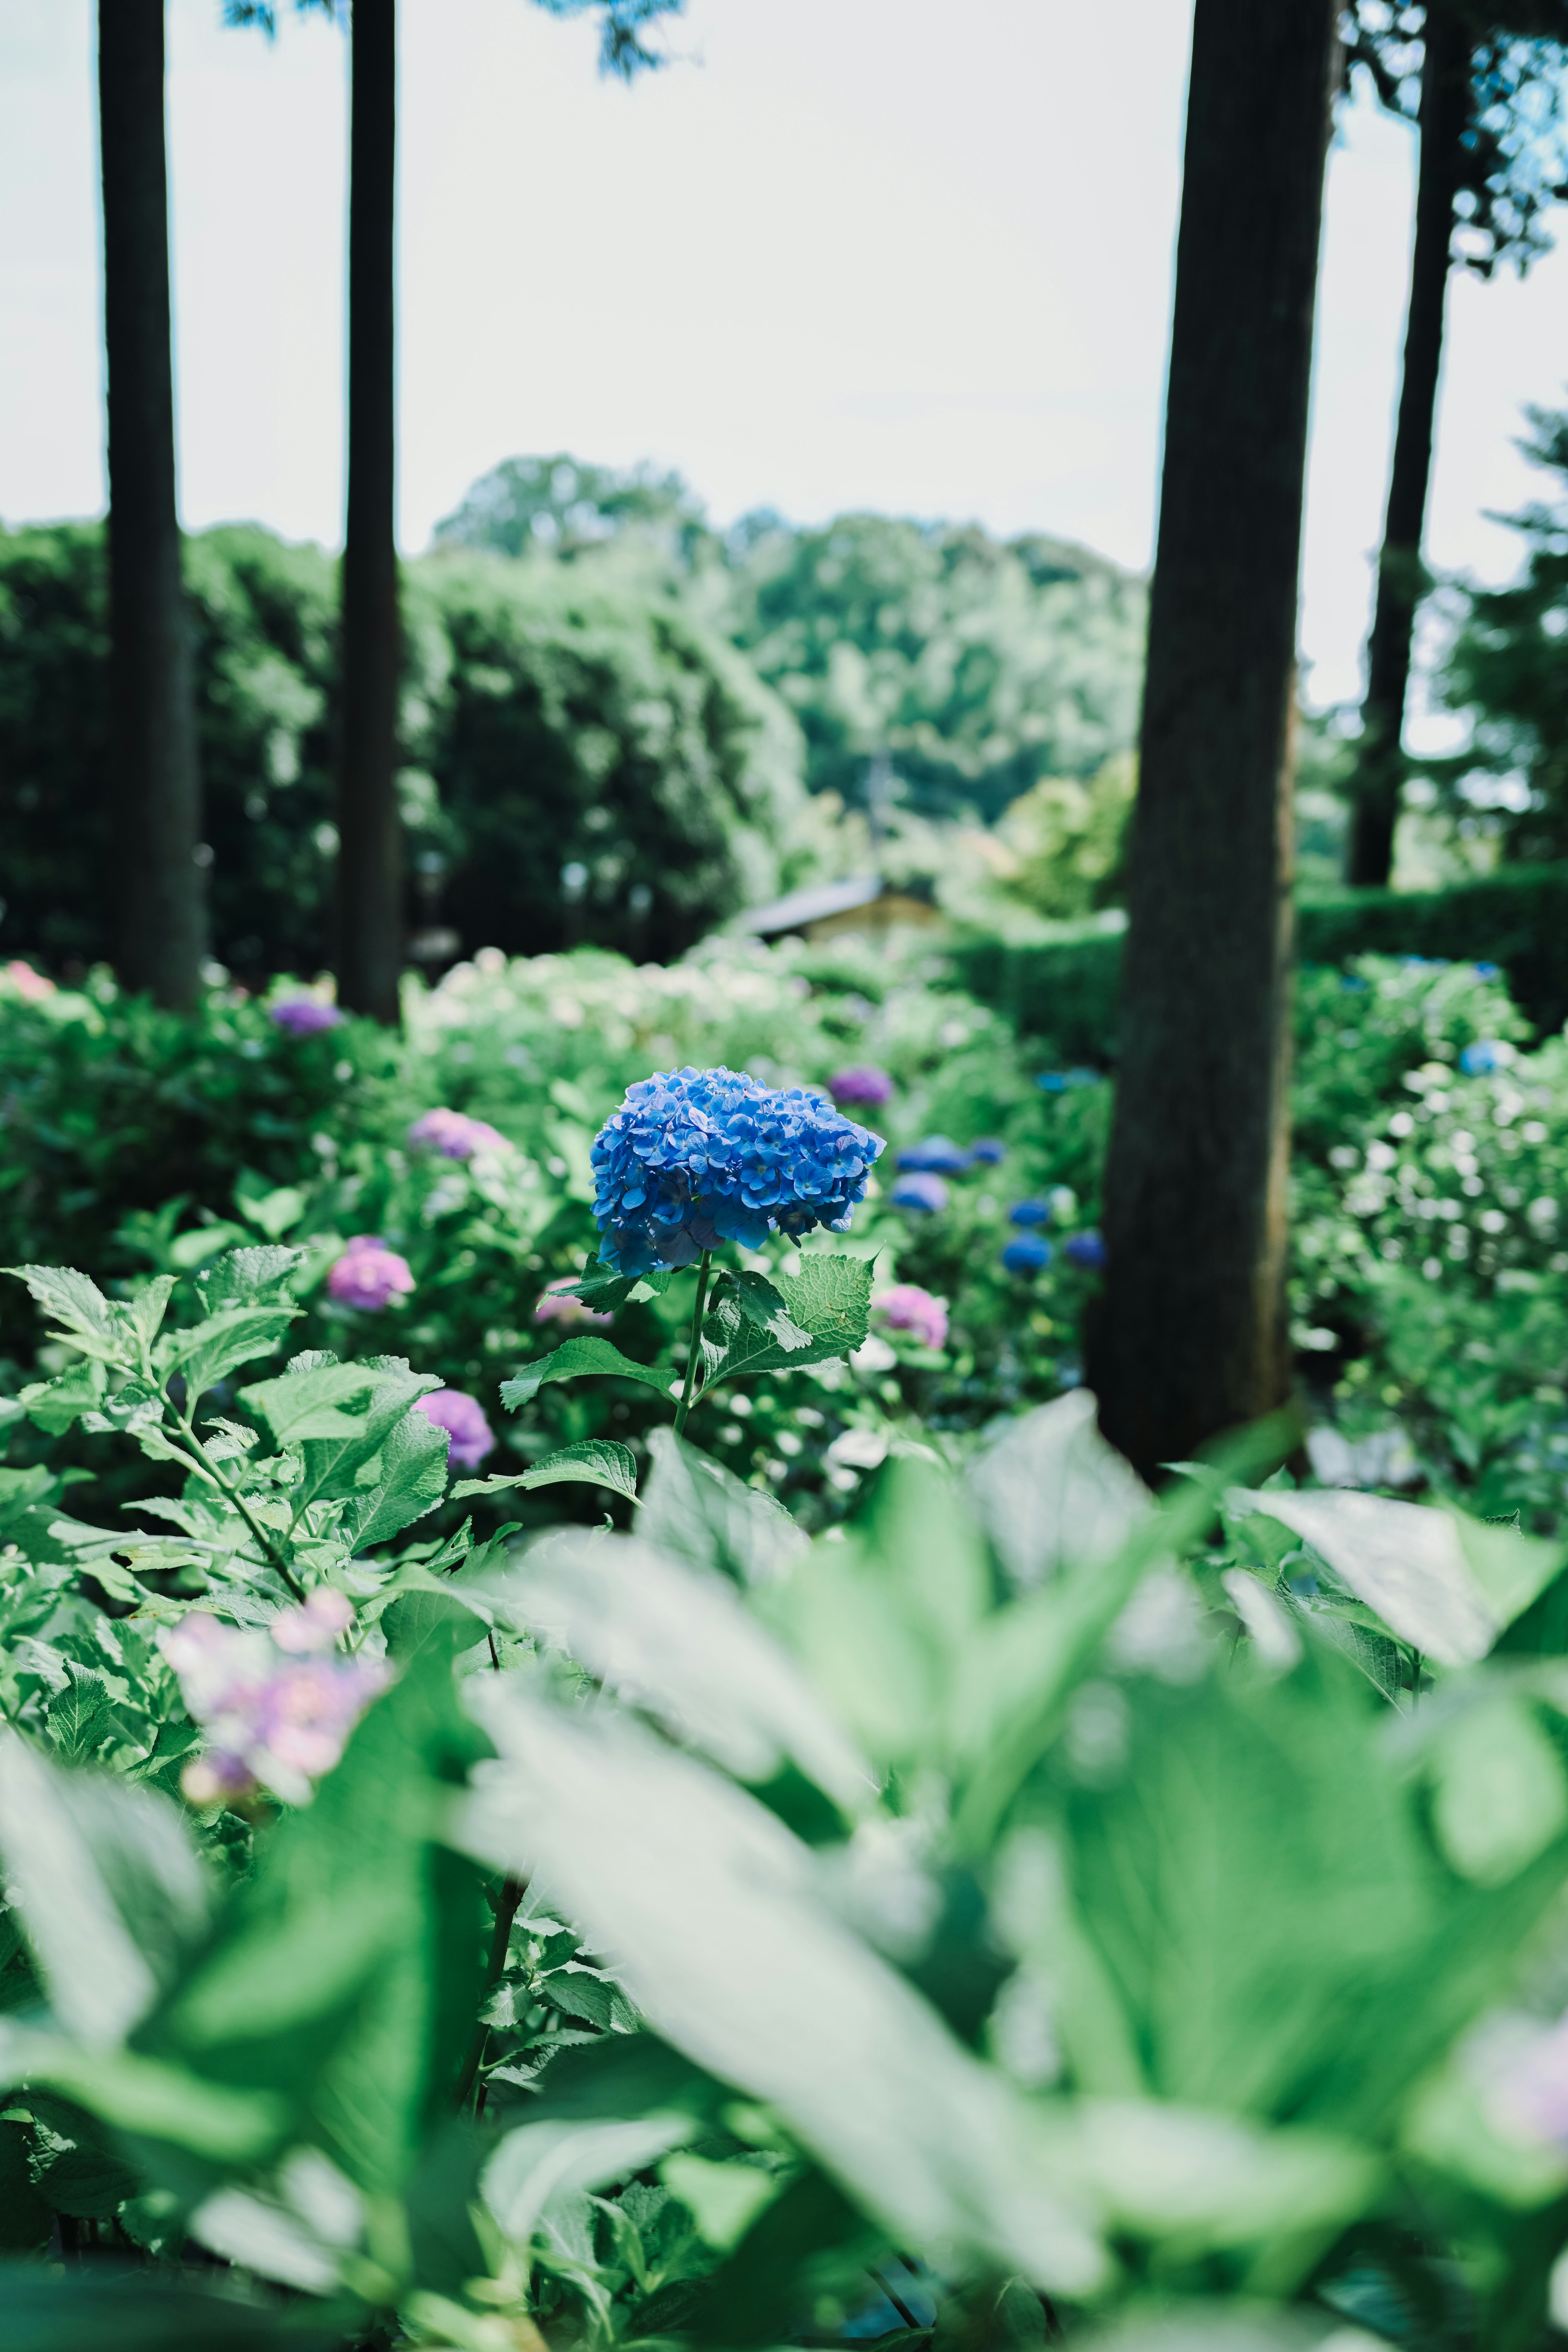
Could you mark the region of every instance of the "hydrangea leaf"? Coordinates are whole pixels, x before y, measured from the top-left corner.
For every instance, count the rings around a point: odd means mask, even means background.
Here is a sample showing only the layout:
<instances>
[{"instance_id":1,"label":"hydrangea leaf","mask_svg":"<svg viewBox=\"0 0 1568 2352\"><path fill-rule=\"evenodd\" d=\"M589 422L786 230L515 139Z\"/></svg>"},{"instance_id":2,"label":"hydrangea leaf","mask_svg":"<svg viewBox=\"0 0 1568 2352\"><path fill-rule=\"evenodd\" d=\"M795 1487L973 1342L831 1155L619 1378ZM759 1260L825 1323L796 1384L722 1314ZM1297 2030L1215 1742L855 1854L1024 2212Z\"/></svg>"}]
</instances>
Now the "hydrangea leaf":
<instances>
[{"instance_id":1,"label":"hydrangea leaf","mask_svg":"<svg viewBox=\"0 0 1568 2352\"><path fill-rule=\"evenodd\" d=\"M808 1346L786 1348L744 1314L737 1293L727 1288L709 1322L702 1344L705 1365L704 1394L719 1381L743 1373L799 1368L847 1354L863 1342L868 1333L873 1269L870 1259L814 1251L802 1256L799 1275L780 1277L777 1286L788 1321L808 1335Z\"/></svg>"},{"instance_id":2,"label":"hydrangea leaf","mask_svg":"<svg viewBox=\"0 0 1568 2352\"><path fill-rule=\"evenodd\" d=\"M350 1423L352 1434L310 1440L303 1446L304 1475L294 1499L300 1510L311 1503L356 1495L361 1473L371 1464L416 1400L441 1384L431 1376L412 1374L402 1359L362 1359L357 1369L375 1381L367 1408Z\"/></svg>"},{"instance_id":3,"label":"hydrangea leaf","mask_svg":"<svg viewBox=\"0 0 1568 2352\"><path fill-rule=\"evenodd\" d=\"M580 1442L551 1453L523 1473L462 1482L453 1488L451 1499L458 1500L514 1489L530 1489L552 1483L574 1482L599 1485L636 1500L637 1488L636 1458L629 1448L615 1441L595 1439Z\"/></svg>"},{"instance_id":4,"label":"hydrangea leaf","mask_svg":"<svg viewBox=\"0 0 1568 2352\"><path fill-rule=\"evenodd\" d=\"M811 1346L813 1335L792 1319L784 1297L773 1283L757 1271L729 1272L723 1277L726 1294L733 1296L743 1318L788 1352L793 1353Z\"/></svg>"},{"instance_id":5,"label":"hydrangea leaf","mask_svg":"<svg viewBox=\"0 0 1568 2352\"><path fill-rule=\"evenodd\" d=\"M36 1425L53 1437L63 1433L82 1414L96 1409L104 1391L106 1375L102 1363L94 1359L79 1362L54 1380L28 1384L21 1390L19 1401Z\"/></svg>"},{"instance_id":6,"label":"hydrangea leaf","mask_svg":"<svg viewBox=\"0 0 1568 2352\"><path fill-rule=\"evenodd\" d=\"M278 1244L243 1246L225 1254L211 1268L197 1276L197 1283L209 1308L215 1311L225 1306L253 1306L271 1302L279 1297L282 1285L305 1262L305 1251Z\"/></svg>"},{"instance_id":7,"label":"hydrangea leaf","mask_svg":"<svg viewBox=\"0 0 1568 2352\"><path fill-rule=\"evenodd\" d=\"M640 1293L646 1296L662 1295L675 1279L676 1268L662 1269L640 1276L622 1276L604 1267L601 1261L594 1263L574 1282L553 1287L551 1296L580 1298L599 1312L613 1311Z\"/></svg>"},{"instance_id":8,"label":"hydrangea leaf","mask_svg":"<svg viewBox=\"0 0 1568 2352\"><path fill-rule=\"evenodd\" d=\"M500 1386L500 1400L507 1410L515 1411L531 1401L542 1384L595 1374L612 1375L629 1379L668 1394L668 1372L632 1361L609 1341L596 1337L582 1337L568 1340L543 1360L525 1368Z\"/></svg>"},{"instance_id":9,"label":"hydrangea leaf","mask_svg":"<svg viewBox=\"0 0 1568 2352\"><path fill-rule=\"evenodd\" d=\"M28 1265L4 1269L25 1282L33 1298L73 1342L95 1356L114 1349L120 1333L110 1302L86 1275L71 1269Z\"/></svg>"},{"instance_id":10,"label":"hydrangea leaf","mask_svg":"<svg viewBox=\"0 0 1568 2352\"><path fill-rule=\"evenodd\" d=\"M784 1506L765 1491L752 1486L668 1429L655 1429L647 1440L654 1463L636 1518L638 1535L667 1554L701 1569L716 1570L743 1585L769 1585L784 1576L808 1547L808 1538Z\"/></svg>"},{"instance_id":11,"label":"hydrangea leaf","mask_svg":"<svg viewBox=\"0 0 1568 2352\"><path fill-rule=\"evenodd\" d=\"M358 1550L384 1541L432 1509L443 1497L447 1478L448 1433L422 1413L406 1410L389 1431L382 1452L380 1481L361 1504L352 1506L343 1524Z\"/></svg>"},{"instance_id":12,"label":"hydrangea leaf","mask_svg":"<svg viewBox=\"0 0 1568 2352\"><path fill-rule=\"evenodd\" d=\"M289 1303L260 1306L246 1305L226 1307L184 1332L174 1335L164 1363L165 1373L180 1372L193 1398L209 1390L241 1364L275 1352L290 1322L301 1310Z\"/></svg>"},{"instance_id":13,"label":"hydrangea leaf","mask_svg":"<svg viewBox=\"0 0 1568 2352\"><path fill-rule=\"evenodd\" d=\"M342 1408L376 1384L376 1376L359 1365L332 1362L285 1374L267 1381L252 1384L240 1392L246 1407L264 1420L279 1445L297 1444L307 1439L353 1437L361 1433L361 1420Z\"/></svg>"}]
</instances>

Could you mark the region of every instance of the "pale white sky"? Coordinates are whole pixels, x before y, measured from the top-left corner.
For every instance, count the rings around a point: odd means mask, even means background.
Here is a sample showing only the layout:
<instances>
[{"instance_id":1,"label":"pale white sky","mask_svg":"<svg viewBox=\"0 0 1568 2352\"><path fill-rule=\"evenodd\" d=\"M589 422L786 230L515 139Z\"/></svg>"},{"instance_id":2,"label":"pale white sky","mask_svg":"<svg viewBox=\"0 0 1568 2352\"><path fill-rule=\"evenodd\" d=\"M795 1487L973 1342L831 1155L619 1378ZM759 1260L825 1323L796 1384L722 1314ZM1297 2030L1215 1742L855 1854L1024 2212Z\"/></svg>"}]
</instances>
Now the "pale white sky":
<instances>
[{"instance_id":1,"label":"pale white sky","mask_svg":"<svg viewBox=\"0 0 1568 2352\"><path fill-rule=\"evenodd\" d=\"M687 474L720 521L760 503L807 520L856 506L1058 531L1141 568L1152 553L1190 0L1122 0L1114 16L1066 0L695 0L669 41L681 61L629 91L597 79L592 27L554 22L523 0L403 0L400 222L401 540L416 551L475 477L508 453L565 447L601 462L653 457ZM188 527L242 517L331 544L341 533L345 103L343 36L289 13L277 43L221 28L221 0L171 0L171 134L182 509ZM10 521L100 510L103 497L91 0L5 0L0 31L0 516ZM1384 490L1412 211L1411 134L1362 105L1348 113L1331 166L1301 625L1316 699L1353 696ZM1568 371L1568 254L1557 252L1520 283L1455 281L1428 552L1436 564L1506 576L1513 541L1483 516L1533 494L1512 443L1522 401L1560 402Z\"/></svg>"}]
</instances>

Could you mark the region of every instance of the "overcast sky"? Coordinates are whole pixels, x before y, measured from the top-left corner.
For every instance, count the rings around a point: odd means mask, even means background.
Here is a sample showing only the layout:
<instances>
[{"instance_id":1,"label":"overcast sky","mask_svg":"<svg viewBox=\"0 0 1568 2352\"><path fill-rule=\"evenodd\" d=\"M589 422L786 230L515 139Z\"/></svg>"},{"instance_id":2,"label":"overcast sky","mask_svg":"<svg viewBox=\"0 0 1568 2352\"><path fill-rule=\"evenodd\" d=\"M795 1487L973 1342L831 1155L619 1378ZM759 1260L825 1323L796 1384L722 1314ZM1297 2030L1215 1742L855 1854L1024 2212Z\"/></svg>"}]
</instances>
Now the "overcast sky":
<instances>
[{"instance_id":1,"label":"overcast sky","mask_svg":"<svg viewBox=\"0 0 1568 2352\"><path fill-rule=\"evenodd\" d=\"M1062 533L1142 569L1152 554L1191 0L695 0L668 41L676 61L630 91L597 79L592 27L554 22L524 0L401 0L400 538L415 552L475 477L508 453L563 448L612 464L648 457L681 469L721 521L763 503L805 520L862 506ZM242 517L332 544L341 537L345 98L343 36L314 18L285 17L278 42L221 28L221 0L170 0L170 112L182 512L189 528ZM100 511L104 499L91 0L4 0L0 33L0 516L10 521ZM1317 700L1355 695L1392 430L1411 223L1411 134L1361 104L1347 111L1330 169L1301 633ZM1523 401L1560 402L1568 371L1568 255L1554 253L1521 283L1454 281L1428 552L1436 564L1506 577L1516 551L1484 509L1514 507L1537 488L1512 446Z\"/></svg>"}]
</instances>

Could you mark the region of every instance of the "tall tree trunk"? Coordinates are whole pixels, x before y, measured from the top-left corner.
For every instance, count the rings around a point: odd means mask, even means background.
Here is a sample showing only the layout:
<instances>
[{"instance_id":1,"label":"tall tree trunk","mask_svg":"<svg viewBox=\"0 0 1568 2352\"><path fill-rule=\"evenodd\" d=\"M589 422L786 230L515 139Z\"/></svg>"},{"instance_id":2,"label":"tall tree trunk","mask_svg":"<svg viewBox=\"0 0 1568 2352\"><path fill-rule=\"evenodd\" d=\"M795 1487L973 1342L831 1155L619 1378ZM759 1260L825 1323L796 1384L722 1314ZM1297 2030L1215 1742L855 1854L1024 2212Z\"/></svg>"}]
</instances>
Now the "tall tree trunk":
<instances>
[{"instance_id":1,"label":"tall tree trunk","mask_svg":"<svg viewBox=\"0 0 1568 2352\"><path fill-rule=\"evenodd\" d=\"M121 982L174 1009L191 1009L197 1002L204 937L204 896L198 854L200 792L189 639L176 508L164 112L164 0L99 0L99 81L103 217L110 511L108 531L113 711L112 829L115 855L113 932Z\"/></svg>"},{"instance_id":2,"label":"tall tree trunk","mask_svg":"<svg viewBox=\"0 0 1568 2352\"><path fill-rule=\"evenodd\" d=\"M1448 16L1429 5L1424 37L1426 47L1419 112L1419 162L1411 282L1401 391L1368 662L1362 751L1354 782L1346 878L1354 885L1385 886L1390 877L1403 779L1401 740L1410 671L1415 618L1424 586L1420 553L1430 472L1458 167L1470 102L1468 42Z\"/></svg>"},{"instance_id":3,"label":"tall tree trunk","mask_svg":"<svg viewBox=\"0 0 1568 2352\"><path fill-rule=\"evenodd\" d=\"M1089 1369L1106 1433L1144 1474L1284 1401L1289 1377L1283 1316L1291 929L1291 772L1298 576L1322 184L1337 52L1336 0L1195 0L1163 462L1121 993L1121 1053L1105 1191L1107 1281L1090 1337Z\"/></svg>"},{"instance_id":4,"label":"tall tree trunk","mask_svg":"<svg viewBox=\"0 0 1568 2352\"><path fill-rule=\"evenodd\" d=\"M346 1007L395 1024L403 948L401 835L395 793L400 629L395 520L395 394L394 252L396 80L395 0L353 0L352 20L351 189L349 250L348 494L342 595L342 704L338 828L339 986Z\"/></svg>"}]
</instances>

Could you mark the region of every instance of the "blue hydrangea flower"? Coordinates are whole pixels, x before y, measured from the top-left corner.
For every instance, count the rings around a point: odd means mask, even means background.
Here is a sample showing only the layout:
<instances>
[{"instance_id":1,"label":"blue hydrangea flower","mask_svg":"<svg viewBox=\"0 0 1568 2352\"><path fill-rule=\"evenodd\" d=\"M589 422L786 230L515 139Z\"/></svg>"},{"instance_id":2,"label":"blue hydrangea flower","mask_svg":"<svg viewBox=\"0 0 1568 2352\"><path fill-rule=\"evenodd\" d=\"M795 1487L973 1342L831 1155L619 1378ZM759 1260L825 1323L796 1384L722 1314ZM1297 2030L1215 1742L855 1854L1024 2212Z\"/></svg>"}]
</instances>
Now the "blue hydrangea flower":
<instances>
[{"instance_id":1,"label":"blue hydrangea flower","mask_svg":"<svg viewBox=\"0 0 1568 2352\"><path fill-rule=\"evenodd\" d=\"M1474 968L1477 976L1486 980L1495 980L1500 976L1500 967L1493 961L1478 961Z\"/></svg>"},{"instance_id":2,"label":"blue hydrangea flower","mask_svg":"<svg viewBox=\"0 0 1568 2352\"><path fill-rule=\"evenodd\" d=\"M601 1260L626 1276L688 1265L725 1240L755 1250L772 1230L797 1237L818 1224L845 1232L883 1140L837 1112L823 1094L812 1089L774 1090L723 1067L700 1071L689 1067L638 1082L599 1132L592 1150Z\"/></svg>"},{"instance_id":3,"label":"blue hydrangea flower","mask_svg":"<svg viewBox=\"0 0 1568 2352\"><path fill-rule=\"evenodd\" d=\"M1009 1223L1021 1227L1032 1227L1049 1223L1053 1212L1049 1200L1027 1199L1015 1204L1009 1213Z\"/></svg>"},{"instance_id":4,"label":"blue hydrangea flower","mask_svg":"<svg viewBox=\"0 0 1568 2352\"><path fill-rule=\"evenodd\" d=\"M944 1175L955 1175L964 1172L970 1165L970 1155L945 1136L935 1135L900 1151L897 1158L897 1165L900 1171Z\"/></svg>"},{"instance_id":5,"label":"blue hydrangea flower","mask_svg":"<svg viewBox=\"0 0 1568 2352\"><path fill-rule=\"evenodd\" d=\"M1483 1039L1466 1045L1459 1057L1461 1070L1468 1076L1489 1075L1502 1067L1513 1058L1511 1051L1503 1041Z\"/></svg>"},{"instance_id":6,"label":"blue hydrangea flower","mask_svg":"<svg viewBox=\"0 0 1568 2352\"><path fill-rule=\"evenodd\" d=\"M1036 1082L1039 1088L1047 1093L1058 1093L1099 1083L1100 1074L1095 1070L1079 1067L1064 1072L1050 1071L1038 1074Z\"/></svg>"},{"instance_id":7,"label":"blue hydrangea flower","mask_svg":"<svg viewBox=\"0 0 1568 2352\"><path fill-rule=\"evenodd\" d=\"M948 1189L941 1177L933 1173L916 1171L901 1177L888 1195L893 1206L922 1213L940 1212L948 1204Z\"/></svg>"},{"instance_id":8,"label":"blue hydrangea flower","mask_svg":"<svg viewBox=\"0 0 1568 2352\"><path fill-rule=\"evenodd\" d=\"M1021 1233L1005 1244L1001 1254L1003 1265L1012 1274L1034 1275L1050 1264L1053 1255L1052 1244L1041 1235L1034 1233Z\"/></svg>"},{"instance_id":9,"label":"blue hydrangea flower","mask_svg":"<svg viewBox=\"0 0 1568 2352\"><path fill-rule=\"evenodd\" d=\"M996 1138L982 1138L972 1146L969 1158L973 1164L994 1166L1000 1164L1006 1156L1007 1148L1005 1141Z\"/></svg>"},{"instance_id":10,"label":"blue hydrangea flower","mask_svg":"<svg viewBox=\"0 0 1568 2352\"><path fill-rule=\"evenodd\" d=\"M1099 1270L1106 1265L1107 1252L1103 1238L1098 1231L1090 1229L1072 1235L1064 1244L1064 1255L1070 1263L1079 1267L1089 1270Z\"/></svg>"}]
</instances>

